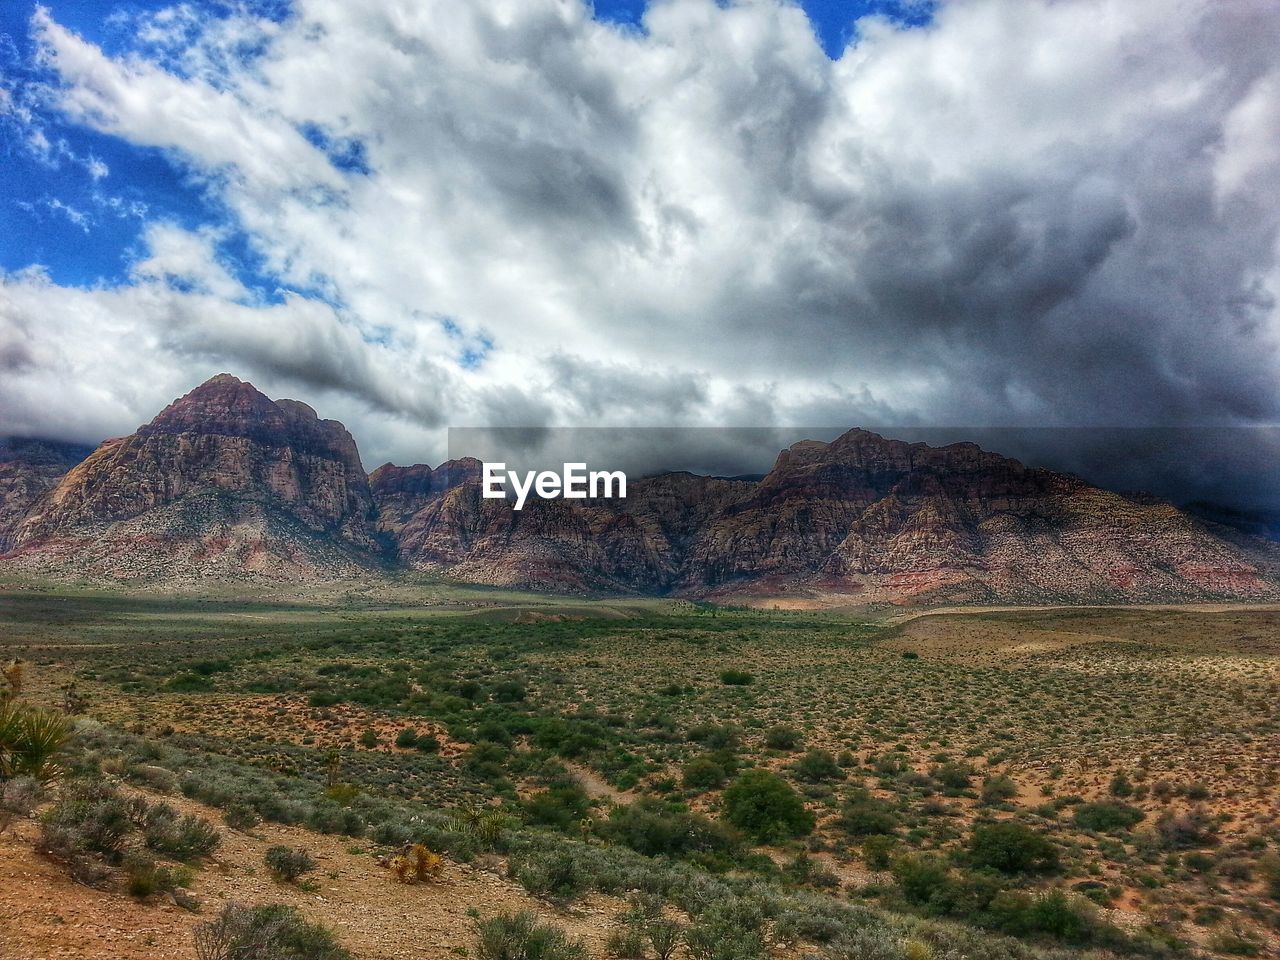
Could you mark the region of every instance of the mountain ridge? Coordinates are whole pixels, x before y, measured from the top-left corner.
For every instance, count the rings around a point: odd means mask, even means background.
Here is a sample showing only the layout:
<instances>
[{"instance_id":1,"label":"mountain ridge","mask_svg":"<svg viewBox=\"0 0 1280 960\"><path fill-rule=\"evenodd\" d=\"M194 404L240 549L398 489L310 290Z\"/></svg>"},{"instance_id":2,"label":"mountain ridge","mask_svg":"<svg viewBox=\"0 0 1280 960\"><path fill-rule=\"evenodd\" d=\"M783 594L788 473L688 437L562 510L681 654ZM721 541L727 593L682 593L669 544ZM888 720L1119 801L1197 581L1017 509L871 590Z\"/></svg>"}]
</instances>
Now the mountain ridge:
<instances>
[{"instance_id":1,"label":"mountain ridge","mask_svg":"<svg viewBox=\"0 0 1280 960\"><path fill-rule=\"evenodd\" d=\"M401 567L468 583L558 591L687 595L709 597L827 595L878 601L1206 600L1275 597L1279 564L1166 502L1129 497L962 442L934 448L854 428L831 441L801 440L784 448L760 480L667 472L631 480L626 500L531 500L522 512L479 494L481 463L472 458L405 466L386 463L366 475L354 439L339 421L325 420L299 400L271 400L246 381L221 373L170 404L131 435L105 441L82 460L26 440L31 453L0 461L0 562L22 569L123 579L225 578L310 579L375 576Z\"/></svg>"}]
</instances>

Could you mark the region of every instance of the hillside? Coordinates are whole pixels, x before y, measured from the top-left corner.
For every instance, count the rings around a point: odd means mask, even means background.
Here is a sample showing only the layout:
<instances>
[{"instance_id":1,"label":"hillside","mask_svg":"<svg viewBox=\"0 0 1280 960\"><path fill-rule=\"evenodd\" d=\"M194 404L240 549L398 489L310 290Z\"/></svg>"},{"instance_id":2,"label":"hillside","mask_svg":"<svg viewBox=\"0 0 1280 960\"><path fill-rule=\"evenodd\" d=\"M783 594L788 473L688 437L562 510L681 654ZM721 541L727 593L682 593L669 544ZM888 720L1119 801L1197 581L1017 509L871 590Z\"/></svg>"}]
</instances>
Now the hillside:
<instances>
[{"instance_id":1,"label":"hillside","mask_svg":"<svg viewBox=\"0 0 1280 960\"><path fill-rule=\"evenodd\" d=\"M297 400L272 401L249 384L223 373L185 395L130 436L106 441L79 463L73 453L28 442L29 456L0 463L0 545L11 551L3 561L21 570L139 580L370 578L395 566L472 584L568 592L604 592L741 598L796 597L822 601L1121 602L1250 599L1276 596L1275 565L1256 541L1152 498L1131 498L964 443L940 447L897 441L857 428L830 442L802 441L781 452L771 470L759 481L668 473L632 480L626 500L532 500L522 511L480 495L480 462L468 457L435 467L383 465L366 478L355 441L340 422L322 419Z\"/></svg>"}]
</instances>

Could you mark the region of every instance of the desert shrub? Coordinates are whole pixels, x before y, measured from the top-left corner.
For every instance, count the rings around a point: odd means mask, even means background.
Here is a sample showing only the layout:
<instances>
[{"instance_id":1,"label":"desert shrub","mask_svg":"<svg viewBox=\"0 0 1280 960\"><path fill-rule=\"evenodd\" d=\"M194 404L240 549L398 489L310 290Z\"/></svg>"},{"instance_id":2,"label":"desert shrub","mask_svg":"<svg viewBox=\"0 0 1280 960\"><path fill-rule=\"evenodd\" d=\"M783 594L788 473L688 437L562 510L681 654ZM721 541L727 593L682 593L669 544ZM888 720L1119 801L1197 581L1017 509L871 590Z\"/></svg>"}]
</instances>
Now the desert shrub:
<instances>
[{"instance_id":1,"label":"desert shrub","mask_svg":"<svg viewBox=\"0 0 1280 960\"><path fill-rule=\"evenodd\" d=\"M796 728L785 725L775 725L767 730L764 737L764 743L768 748L777 750L790 751L797 750L803 740L803 734Z\"/></svg>"},{"instance_id":2,"label":"desert shrub","mask_svg":"<svg viewBox=\"0 0 1280 960\"><path fill-rule=\"evenodd\" d=\"M508 864L508 874L527 890L535 895L561 900L572 900L587 890L589 885L585 872L581 870L571 849L562 847L549 850L529 850L512 857Z\"/></svg>"},{"instance_id":3,"label":"desert shrub","mask_svg":"<svg viewBox=\"0 0 1280 960\"><path fill-rule=\"evenodd\" d=\"M1161 815L1156 824L1157 834L1168 847L1178 848L1204 846L1216 841L1217 823L1209 812L1203 807L1197 806L1178 814L1167 812Z\"/></svg>"},{"instance_id":4,"label":"desert shrub","mask_svg":"<svg viewBox=\"0 0 1280 960\"><path fill-rule=\"evenodd\" d=\"M476 956L479 960L586 960L587 952L582 943L569 937L560 927L541 923L533 912L523 911L516 913L502 913L486 919L475 918Z\"/></svg>"},{"instance_id":5,"label":"desert shrub","mask_svg":"<svg viewBox=\"0 0 1280 960\"><path fill-rule=\"evenodd\" d=\"M605 946L606 952L620 960L641 960L645 955L648 943L643 929L637 925L626 923L612 929L607 937Z\"/></svg>"},{"instance_id":6,"label":"desert shrub","mask_svg":"<svg viewBox=\"0 0 1280 960\"><path fill-rule=\"evenodd\" d=\"M703 911L684 933L685 947L692 960L759 960L768 956L763 933L764 916L757 902L743 897L729 896L718 900Z\"/></svg>"},{"instance_id":7,"label":"desert shrub","mask_svg":"<svg viewBox=\"0 0 1280 960\"><path fill-rule=\"evenodd\" d=\"M528 822L567 831L575 827L590 816L590 799L580 785L557 785L534 795L521 804L522 814Z\"/></svg>"},{"instance_id":8,"label":"desert shrub","mask_svg":"<svg viewBox=\"0 0 1280 960\"><path fill-rule=\"evenodd\" d=\"M1081 804L1075 807L1073 817L1077 825L1084 829L1099 832L1116 832L1130 829L1143 819L1145 815L1139 808L1115 801L1101 801Z\"/></svg>"},{"instance_id":9,"label":"desert shrub","mask_svg":"<svg viewBox=\"0 0 1280 960\"><path fill-rule=\"evenodd\" d=\"M123 862L126 890L132 897L145 898L158 893L170 893L179 888L188 886L192 878L192 871L186 866L160 863L142 851L134 850L125 855Z\"/></svg>"},{"instance_id":10,"label":"desert shrub","mask_svg":"<svg viewBox=\"0 0 1280 960\"><path fill-rule=\"evenodd\" d=\"M968 764L953 762L946 762L931 771L931 775L946 788L953 790L962 790L969 787L974 773L973 768Z\"/></svg>"},{"instance_id":11,"label":"desert shrub","mask_svg":"<svg viewBox=\"0 0 1280 960\"><path fill-rule=\"evenodd\" d=\"M1268 894L1272 899L1280 900L1280 854L1273 852L1268 852L1261 857L1258 862L1258 870L1266 886Z\"/></svg>"},{"instance_id":12,"label":"desert shrub","mask_svg":"<svg viewBox=\"0 0 1280 960\"><path fill-rule=\"evenodd\" d=\"M56 760L66 747L71 731L71 719L65 715L52 710L28 706L9 697L0 697L0 780L16 777L30 777L42 782L49 780L56 772Z\"/></svg>"},{"instance_id":13,"label":"desert shrub","mask_svg":"<svg viewBox=\"0 0 1280 960\"><path fill-rule=\"evenodd\" d=\"M162 685L166 691L173 692L189 693L198 692L207 692L213 690L213 684L209 677L192 671L184 671L172 676Z\"/></svg>"},{"instance_id":14,"label":"desert shrub","mask_svg":"<svg viewBox=\"0 0 1280 960\"><path fill-rule=\"evenodd\" d=\"M27 776L19 776L0 784L0 810L20 816L29 816L38 804L41 794L41 785L35 778Z\"/></svg>"},{"instance_id":15,"label":"desert shrub","mask_svg":"<svg viewBox=\"0 0 1280 960\"><path fill-rule=\"evenodd\" d=\"M863 859L870 870L885 870L890 867L892 860L892 853L898 842L892 837L884 834L874 834L866 838L862 845Z\"/></svg>"},{"instance_id":16,"label":"desert shrub","mask_svg":"<svg viewBox=\"0 0 1280 960\"><path fill-rule=\"evenodd\" d=\"M236 802L226 807L223 817L224 823L230 828L240 831L248 831L261 824L261 818L255 809L249 804Z\"/></svg>"},{"instance_id":17,"label":"desert shrub","mask_svg":"<svg viewBox=\"0 0 1280 960\"><path fill-rule=\"evenodd\" d=\"M178 791L178 778L173 772L163 767L149 764L137 764L130 767L127 772L127 776L130 781L141 784L150 789L163 794L172 794Z\"/></svg>"},{"instance_id":18,"label":"desert shrub","mask_svg":"<svg viewBox=\"0 0 1280 960\"><path fill-rule=\"evenodd\" d=\"M283 882L294 883L305 874L314 871L318 864L305 848L274 845L267 850L264 856L264 862L276 879Z\"/></svg>"},{"instance_id":19,"label":"desert shrub","mask_svg":"<svg viewBox=\"0 0 1280 960\"><path fill-rule=\"evenodd\" d=\"M806 809L799 795L781 778L767 770L753 769L741 774L725 789L722 800L723 817L732 825L757 842L764 843L805 835L813 831L815 820L813 814Z\"/></svg>"},{"instance_id":20,"label":"desert shrub","mask_svg":"<svg viewBox=\"0 0 1280 960\"><path fill-rule=\"evenodd\" d=\"M602 836L649 856L665 855L676 857L686 857L696 854L730 854L738 847L738 839L732 830L702 815L672 808L661 801L645 798L631 804L614 808L609 817L598 829Z\"/></svg>"},{"instance_id":21,"label":"desert shrub","mask_svg":"<svg viewBox=\"0 0 1280 960\"><path fill-rule=\"evenodd\" d=\"M87 779L68 782L63 788L57 803L41 817L41 849L56 859L64 860L75 869L77 860L97 856L110 863L117 863L133 826L128 806L115 787L104 781Z\"/></svg>"},{"instance_id":22,"label":"desert shrub","mask_svg":"<svg viewBox=\"0 0 1280 960\"><path fill-rule=\"evenodd\" d=\"M950 872L945 861L941 857L922 855L907 855L893 861L891 871L905 898L909 903L920 905L927 904L935 895L946 887L950 880Z\"/></svg>"},{"instance_id":23,"label":"desert shrub","mask_svg":"<svg viewBox=\"0 0 1280 960\"><path fill-rule=\"evenodd\" d=\"M826 957L832 960L908 960L901 940L886 930L876 929L851 929L827 946L824 952Z\"/></svg>"},{"instance_id":24,"label":"desert shrub","mask_svg":"<svg viewBox=\"0 0 1280 960\"><path fill-rule=\"evenodd\" d=\"M720 677L722 684L734 686L743 686L753 684L754 678L752 674L746 671L738 669L728 669L721 672Z\"/></svg>"},{"instance_id":25,"label":"desert shrub","mask_svg":"<svg viewBox=\"0 0 1280 960\"><path fill-rule=\"evenodd\" d=\"M659 960L671 960L683 941L684 935L684 929L682 925L674 921L659 917L649 920L645 925L645 932L650 945Z\"/></svg>"},{"instance_id":26,"label":"desert shrub","mask_svg":"<svg viewBox=\"0 0 1280 960\"><path fill-rule=\"evenodd\" d=\"M840 918L807 905L785 909L776 919L773 930L773 939L786 943L808 942L821 944L830 943L843 933L846 925Z\"/></svg>"},{"instance_id":27,"label":"desert shrub","mask_svg":"<svg viewBox=\"0 0 1280 960\"><path fill-rule=\"evenodd\" d=\"M859 788L853 791L842 807L838 822L841 829L853 836L870 836L894 833L898 825L897 817L892 808L887 802L874 797L867 790Z\"/></svg>"},{"instance_id":28,"label":"desert shrub","mask_svg":"<svg viewBox=\"0 0 1280 960\"><path fill-rule=\"evenodd\" d=\"M1126 798L1132 796L1134 792L1134 787L1131 781L1123 771L1117 771L1110 781L1108 789L1111 796L1118 798Z\"/></svg>"},{"instance_id":29,"label":"desert shrub","mask_svg":"<svg viewBox=\"0 0 1280 960\"><path fill-rule=\"evenodd\" d=\"M336 943L331 933L323 927L306 921L295 908L279 904L250 907L229 903L217 918L197 927L194 932L197 960L305 960L351 960L351 955Z\"/></svg>"},{"instance_id":30,"label":"desert shrub","mask_svg":"<svg viewBox=\"0 0 1280 960\"><path fill-rule=\"evenodd\" d=\"M1042 934L1073 943L1084 943L1090 941L1095 924L1095 910L1091 903L1081 898L1072 898L1057 889L1036 895L1016 891L1002 891L993 898L990 907L990 925L1007 933L1022 936Z\"/></svg>"},{"instance_id":31,"label":"desert shrub","mask_svg":"<svg viewBox=\"0 0 1280 960\"><path fill-rule=\"evenodd\" d=\"M968 857L975 866L994 869L1003 873L1012 873L1053 870L1059 864L1057 847L1046 837L1023 824L1012 821L979 825L975 827L968 845Z\"/></svg>"},{"instance_id":32,"label":"desert shrub","mask_svg":"<svg viewBox=\"0 0 1280 960\"><path fill-rule=\"evenodd\" d=\"M698 724L689 728L687 732L687 739L692 742L696 742L711 750L720 751L732 751L738 747L741 738L739 729L732 725Z\"/></svg>"},{"instance_id":33,"label":"desert shrub","mask_svg":"<svg viewBox=\"0 0 1280 960\"><path fill-rule=\"evenodd\" d=\"M401 729L398 733L394 742L397 747L404 749L410 749L416 746L418 738L418 733L416 729L411 727L407 727Z\"/></svg>"},{"instance_id":34,"label":"desert shrub","mask_svg":"<svg viewBox=\"0 0 1280 960\"><path fill-rule=\"evenodd\" d=\"M696 757L684 764L682 771L682 783L686 789L700 792L719 788L726 782L728 774L723 765L708 757Z\"/></svg>"},{"instance_id":35,"label":"desert shrub","mask_svg":"<svg viewBox=\"0 0 1280 960\"><path fill-rule=\"evenodd\" d=\"M980 799L983 804L994 805L1011 799L1017 795L1017 785L1010 777L1003 775L987 776L981 785Z\"/></svg>"},{"instance_id":36,"label":"desert shrub","mask_svg":"<svg viewBox=\"0 0 1280 960\"><path fill-rule=\"evenodd\" d=\"M1255 937L1248 934L1243 928L1234 925L1216 931L1209 937L1208 946L1215 952L1228 955L1252 957L1261 955L1265 945Z\"/></svg>"},{"instance_id":37,"label":"desert shrub","mask_svg":"<svg viewBox=\"0 0 1280 960\"><path fill-rule=\"evenodd\" d=\"M796 761L792 768L797 777L802 780L813 783L825 782L844 778L844 772L837 763L833 754L828 751L819 749L809 749L800 759Z\"/></svg>"},{"instance_id":38,"label":"desert shrub","mask_svg":"<svg viewBox=\"0 0 1280 960\"><path fill-rule=\"evenodd\" d=\"M178 860L188 861L202 858L212 853L220 844L221 836L213 824L199 816L189 814L178 817L163 816L154 818L144 826L144 835L147 846L160 853Z\"/></svg>"}]
</instances>

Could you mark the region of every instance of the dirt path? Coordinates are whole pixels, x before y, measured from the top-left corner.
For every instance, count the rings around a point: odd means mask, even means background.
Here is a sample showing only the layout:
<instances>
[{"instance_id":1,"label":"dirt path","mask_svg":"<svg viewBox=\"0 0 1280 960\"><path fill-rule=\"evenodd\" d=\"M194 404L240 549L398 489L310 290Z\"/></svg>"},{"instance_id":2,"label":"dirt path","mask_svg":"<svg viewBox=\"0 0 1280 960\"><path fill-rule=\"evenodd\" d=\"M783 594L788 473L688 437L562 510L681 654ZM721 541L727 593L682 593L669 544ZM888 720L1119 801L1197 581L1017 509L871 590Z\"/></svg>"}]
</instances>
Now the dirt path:
<instances>
[{"instance_id":1,"label":"dirt path","mask_svg":"<svg viewBox=\"0 0 1280 960\"><path fill-rule=\"evenodd\" d=\"M901 624L924 617L937 616L980 615L999 613L1048 612L1057 611L1099 611L1114 610L1137 611L1177 611L1195 613L1226 613L1243 611L1260 612L1280 612L1280 606L1273 603L1189 603L1183 604L1053 605L960 606L927 608L898 614L885 618L884 623L890 625Z\"/></svg>"},{"instance_id":2,"label":"dirt path","mask_svg":"<svg viewBox=\"0 0 1280 960\"><path fill-rule=\"evenodd\" d=\"M504 910L530 909L586 939L591 955L602 956L609 916L618 906L605 898L591 897L569 914L558 911L502 877L498 860L476 866L448 863L441 879L433 884L407 885L396 883L359 841L313 833L301 828L264 824L249 835L223 828L223 841L214 858L199 870L191 889L203 906L198 916L167 902L141 904L122 893L98 891L73 883L62 869L33 853L36 824L25 820L0 837L0 958L7 960L195 960L191 928L215 914L228 902L292 904L313 920L326 924L359 960L446 960L472 944L470 907L485 915ZM319 887L311 892L273 881L263 864L263 853L273 844L299 845L310 851L320 866L313 875ZM165 797L168 803L220 823L219 812L179 798Z\"/></svg>"}]
</instances>

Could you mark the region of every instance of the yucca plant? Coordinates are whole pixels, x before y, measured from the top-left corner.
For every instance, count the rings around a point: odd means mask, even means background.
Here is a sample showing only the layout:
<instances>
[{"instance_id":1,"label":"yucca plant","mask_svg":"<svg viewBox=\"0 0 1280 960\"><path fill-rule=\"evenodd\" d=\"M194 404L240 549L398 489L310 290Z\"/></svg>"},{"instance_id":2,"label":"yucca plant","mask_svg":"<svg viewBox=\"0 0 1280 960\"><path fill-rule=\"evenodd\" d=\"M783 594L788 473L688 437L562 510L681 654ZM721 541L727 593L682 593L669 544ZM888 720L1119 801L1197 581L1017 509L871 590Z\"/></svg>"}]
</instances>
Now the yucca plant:
<instances>
[{"instance_id":1,"label":"yucca plant","mask_svg":"<svg viewBox=\"0 0 1280 960\"><path fill-rule=\"evenodd\" d=\"M0 700L0 775L6 778L26 775L43 782L51 779L56 770L55 759L64 748L71 733L71 722L69 718L53 710L31 707L9 698Z\"/></svg>"}]
</instances>

